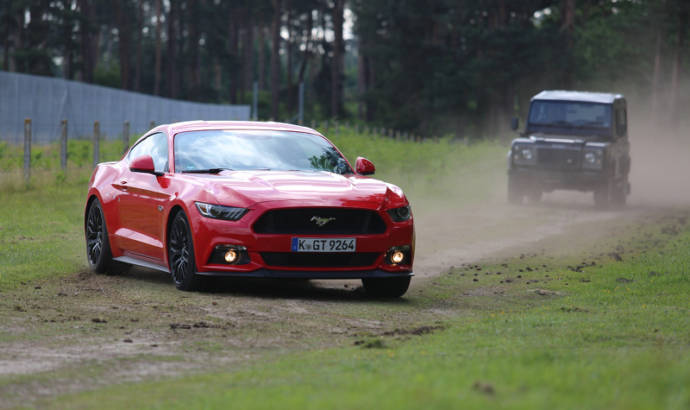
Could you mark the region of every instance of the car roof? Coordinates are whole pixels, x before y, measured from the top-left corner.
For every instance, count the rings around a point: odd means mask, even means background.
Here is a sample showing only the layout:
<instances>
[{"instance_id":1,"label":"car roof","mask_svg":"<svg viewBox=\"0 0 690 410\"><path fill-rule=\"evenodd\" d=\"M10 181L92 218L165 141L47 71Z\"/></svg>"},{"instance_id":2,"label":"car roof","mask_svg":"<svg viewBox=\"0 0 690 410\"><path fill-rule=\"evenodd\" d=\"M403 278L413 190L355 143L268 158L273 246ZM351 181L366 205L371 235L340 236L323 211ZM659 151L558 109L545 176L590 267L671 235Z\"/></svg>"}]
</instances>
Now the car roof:
<instances>
[{"instance_id":1,"label":"car roof","mask_svg":"<svg viewBox=\"0 0 690 410\"><path fill-rule=\"evenodd\" d=\"M598 103L606 103L611 104L616 100L625 98L622 94L577 91L555 90L545 90L532 97L532 100L547 100L570 101L576 101Z\"/></svg>"},{"instance_id":2,"label":"car roof","mask_svg":"<svg viewBox=\"0 0 690 410\"><path fill-rule=\"evenodd\" d=\"M170 136L181 132L191 131L214 130L258 130L289 131L307 133L320 135L318 132L310 128L287 123L273 122L247 121L193 121L179 122L168 124L163 124L153 129L152 132L163 131L167 131Z\"/></svg>"}]
</instances>

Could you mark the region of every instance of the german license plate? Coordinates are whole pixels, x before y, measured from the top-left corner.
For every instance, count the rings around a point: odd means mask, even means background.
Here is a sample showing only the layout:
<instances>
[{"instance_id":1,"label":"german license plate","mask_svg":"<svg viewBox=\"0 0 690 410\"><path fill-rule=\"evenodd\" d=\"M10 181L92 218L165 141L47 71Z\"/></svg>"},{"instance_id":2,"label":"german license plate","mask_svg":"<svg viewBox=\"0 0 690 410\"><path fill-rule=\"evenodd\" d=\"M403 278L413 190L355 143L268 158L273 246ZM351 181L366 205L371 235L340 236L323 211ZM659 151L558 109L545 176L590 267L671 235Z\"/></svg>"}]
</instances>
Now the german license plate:
<instances>
[{"instance_id":1,"label":"german license plate","mask_svg":"<svg viewBox=\"0 0 690 410\"><path fill-rule=\"evenodd\" d=\"M343 252L356 252L356 238L304 238L292 237L291 250L294 252L320 252L324 253Z\"/></svg>"}]
</instances>

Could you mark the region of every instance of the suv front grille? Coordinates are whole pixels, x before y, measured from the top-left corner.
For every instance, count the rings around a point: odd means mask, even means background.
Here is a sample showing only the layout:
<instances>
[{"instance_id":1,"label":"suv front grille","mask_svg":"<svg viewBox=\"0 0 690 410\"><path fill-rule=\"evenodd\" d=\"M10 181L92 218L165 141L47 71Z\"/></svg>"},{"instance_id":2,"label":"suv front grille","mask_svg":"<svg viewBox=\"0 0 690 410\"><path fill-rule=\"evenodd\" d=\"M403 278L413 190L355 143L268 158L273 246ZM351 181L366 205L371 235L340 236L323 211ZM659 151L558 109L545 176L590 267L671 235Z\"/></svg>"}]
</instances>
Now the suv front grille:
<instances>
[{"instance_id":1,"label":"suv front grille","mask_svg":"<svg viewBox=\"0 0 690 410\"><path fill-rule=\"evenodd\" d=\"M279 267L329 267L333 268L338 267L367 267L373 265L380 254L373 252L345 253L330 253L266 252L259 253L267 265Z\"/></svg>"},{"instance_id":2,"label":"suv front grille","mask_svg":"<svg viewBox=\"0 0 690 410\"><path fill-rule=\"evenodd\" d=\"M567 170L575 170L580 168L580 150L569 149L539 148L537 148L537 156L539 165L549 168Z\"/></svg>"},{"instance_id":3,"label":"suv front grille","mask_svg":"<svg viewBox=\"0 0 690 410\"><path fill-rule=\"evenodd\" d=\"M346 208L293 208L272 210L263 214L253 225L254 232L261 234L298 234L302 235L341 234L345 235L366 234L380 234L385 232L386 224L377 212L369 210Z\"/></svg>"}]
</instances>

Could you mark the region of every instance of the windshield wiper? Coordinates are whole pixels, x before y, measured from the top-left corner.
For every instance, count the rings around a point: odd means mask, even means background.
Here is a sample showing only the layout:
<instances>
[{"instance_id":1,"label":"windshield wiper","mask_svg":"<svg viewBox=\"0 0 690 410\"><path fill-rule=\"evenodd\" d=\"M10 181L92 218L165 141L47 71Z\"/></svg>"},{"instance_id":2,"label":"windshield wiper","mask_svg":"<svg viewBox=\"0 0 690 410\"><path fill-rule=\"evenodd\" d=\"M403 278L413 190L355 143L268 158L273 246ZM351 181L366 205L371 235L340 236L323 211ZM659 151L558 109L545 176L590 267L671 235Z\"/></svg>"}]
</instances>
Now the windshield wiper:
<instances>
[{"instance_id":1,"label":"windshield wiper","mask_svg":"<svg viewBox=\"0 0 690 410\"><path fill-rule=\"evenodd\" d=\"M222 171L233 171L233 169L229 168L210 168L206 169L202 169L186 170L180 172L185 173L202 173L217 174L221 172Z\"/></svg>"}]
</instances>

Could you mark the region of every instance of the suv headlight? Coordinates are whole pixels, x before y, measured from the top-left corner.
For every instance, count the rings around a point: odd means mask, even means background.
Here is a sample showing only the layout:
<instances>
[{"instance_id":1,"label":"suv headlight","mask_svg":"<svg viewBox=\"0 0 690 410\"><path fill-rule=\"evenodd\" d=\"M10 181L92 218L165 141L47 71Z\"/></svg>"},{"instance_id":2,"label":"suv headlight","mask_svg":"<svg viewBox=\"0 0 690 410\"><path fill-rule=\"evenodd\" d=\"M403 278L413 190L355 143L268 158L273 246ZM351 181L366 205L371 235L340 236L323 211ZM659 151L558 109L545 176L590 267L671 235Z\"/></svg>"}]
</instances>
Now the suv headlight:
<instances>
[{"instance_id":1,"label":"suv headlight","mask_svg":"<svg viewBox=\"0 0 690 410\"><path fill-rule=\"evenodd\" d=\"M513 162L518 165L532 165L536 164L536 147L528 145L515 145L512 149L512 154Z\"/></svg>"},{"instance_id":2,"label":"suv headlight","mask_svg":"<svg viewBox=\"0 0 690 410\"><path fill-rule=\"evenodd\" d=\"M389 215L394 222L403 222L409 220L411 216L411 210L409 205L401 207L392 209L387 211Z\"/></svg>"},{"instance_id":3,"label":"suv headlight","mask_svg":"<svg viewBox=\"0 0 690 410\"><path fill-rule=\"evenodd\" d=\"M603 160L604 156L603 154L603 150L599 149L586 149L583 153L583 168L598 170L603 168Z\"/></svg>"},{"instance_id":4,"label":"suv headlight","mask_svg":"<svg viewBox=\"0 0 690 410\"><path fill-rule=\"evenodd\" d=\"M237 221L248 212L248 209L242 208L218 205L199 202L194 202L201 215L211 218L224 220Z\"/></svg>"}]
</instances>

